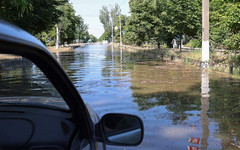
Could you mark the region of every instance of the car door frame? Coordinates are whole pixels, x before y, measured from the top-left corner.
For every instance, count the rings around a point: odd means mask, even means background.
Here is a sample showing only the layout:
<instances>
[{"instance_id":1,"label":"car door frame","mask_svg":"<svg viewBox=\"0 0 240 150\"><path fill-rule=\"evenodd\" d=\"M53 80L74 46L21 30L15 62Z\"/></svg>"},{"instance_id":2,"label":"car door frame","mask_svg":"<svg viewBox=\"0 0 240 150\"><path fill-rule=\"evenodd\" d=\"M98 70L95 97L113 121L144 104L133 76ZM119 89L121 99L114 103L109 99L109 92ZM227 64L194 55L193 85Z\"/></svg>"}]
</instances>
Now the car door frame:
<instances>
[{"instance_id":1,"label":"car door frame","mask_svg":"<svg viewBox=\"0 0 240 150\"><path fill-rule=\"evenodd\" d=\"M43 72L49 80L54 86L58 91L68 105L73 116L73 120L77 125L78 128L81 129L80 139L94 140L94 124L91 119L83 100L78 92L76 88L64 70L54 57L43 44L34 37L28 33L17 27L1 20L0 21L0 53L7 54L12 54L22 56L30 60L36 64Z\"/></svg>"}]
</instances>

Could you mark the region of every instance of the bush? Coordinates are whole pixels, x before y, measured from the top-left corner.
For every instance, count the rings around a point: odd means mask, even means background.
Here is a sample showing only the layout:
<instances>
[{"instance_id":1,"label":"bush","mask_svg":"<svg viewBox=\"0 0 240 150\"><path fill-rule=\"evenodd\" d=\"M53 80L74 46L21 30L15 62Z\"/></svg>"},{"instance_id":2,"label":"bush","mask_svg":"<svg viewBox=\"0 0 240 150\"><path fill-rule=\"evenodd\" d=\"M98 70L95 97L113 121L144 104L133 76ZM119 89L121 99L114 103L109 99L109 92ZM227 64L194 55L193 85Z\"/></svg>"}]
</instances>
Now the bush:
<instances>
[{"instance_id":1,"label":"bush","mask_svg":"<svg viewBox=\"0 0 240 150\"><path fill-rule=\"evenodd\" d=\"M50 40L47 44L47 46L54 46L55 45L55 41L53 39L51 42Z\"/></svg>"},{"instance_id":2,"label":"bush","mask_svg":"<svg viewBox=\"0 0 240 150\"><path fill-rule=\"evenodd\" d=\"M198 39L194 39L190 40L190 47L193 48L201 48L202 44L201 46L202 42L202 41Z\"/></svg>"}]
</instances>

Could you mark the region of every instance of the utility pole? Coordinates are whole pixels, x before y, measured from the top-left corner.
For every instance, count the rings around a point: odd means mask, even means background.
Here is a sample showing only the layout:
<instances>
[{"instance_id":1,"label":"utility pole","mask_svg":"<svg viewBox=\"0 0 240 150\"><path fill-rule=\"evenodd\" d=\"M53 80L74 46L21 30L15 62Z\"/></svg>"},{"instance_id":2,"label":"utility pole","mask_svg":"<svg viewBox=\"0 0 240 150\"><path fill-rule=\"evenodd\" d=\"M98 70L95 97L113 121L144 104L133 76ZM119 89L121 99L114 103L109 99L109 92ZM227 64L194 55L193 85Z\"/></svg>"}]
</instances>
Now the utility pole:
<instances>
[{"instance_id":1,"label":"utility pole","mask_svg":"<svg viewBox=\"0 0 240 150\"><path fill-rule=\"evenodd\" d=\"M208 68L209 66L209 0L202 0L202 62L201 66L204 68Z\"/></svg>"},{"instance_id":2,"label":"utility pole","mask_svg":"<svg viewBox=\"0 0 240 150\"><path fill-rule=\"evenodd\" d=\"M112 43L114 43L114 39L113 30L113 20L111 18L112 22L111 20L112 24Z\"/></svg>"},{"instance_id":3,"label":"utility pole","mask_svg":"<svg viewBox=\"0 0 240 150\"><path fill-rule=\"evenodd\" d=\"M119 5L119 19L120 33L120 46L122 46L122 34L121 31L122 33L121 28L121 10Z\"/></svg>"},{"instance_id":4,"label":"utility pole","mask_svg":"<svg viewBox=\"0 0 240 150\"><path fill-rule=\"evenodd\" d=\"M56 24L56 43L55 44L57 50L59 48L60 34L59 28L59 24Z\"/></svg>"},{"instance_id":5,"label":"utility pole","mask_svg":"<svg viewBox=\"0 0 240 150\"><path fill-rule=\"evenodd\" d=\"M110 19L112 28L112 32L111 36L112 38L112 45L114 41L113 32L113 19L111 14L112 10L112 5L109 5L109 10L110 8L109 15Z\"/></svg>"}]
</instances>

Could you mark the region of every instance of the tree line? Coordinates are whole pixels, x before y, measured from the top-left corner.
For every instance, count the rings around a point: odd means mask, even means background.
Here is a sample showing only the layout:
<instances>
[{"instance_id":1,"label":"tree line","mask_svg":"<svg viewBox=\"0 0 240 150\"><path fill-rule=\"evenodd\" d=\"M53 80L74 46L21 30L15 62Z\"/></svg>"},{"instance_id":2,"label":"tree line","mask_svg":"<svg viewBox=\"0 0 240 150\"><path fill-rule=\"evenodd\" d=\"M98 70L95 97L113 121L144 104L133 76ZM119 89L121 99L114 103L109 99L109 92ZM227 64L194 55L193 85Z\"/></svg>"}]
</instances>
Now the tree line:
<instances>
[{"instance_id":1,"label":"tree line","mask_svg":"<svg viewBox=\"0 0 240 150\"><path fill-rule=\"evenodd\" d=\"M146 43L156 44L160 49L160 45L166 45L170 48L173 38L185 39L185 43L190 42L192 47L201 47L202 27L202 0L129 0L130 16L122 15L121 19L123 39L123 44L138 45L142 45ZM212 50L218 48L222 48L230 50L237 51L240 49L240 4L239 0L210 0L210 42ZM105 31L99 40L105 39L111 41L111 23L114 27L114 37L115 42L119 42L119 25L117 16L119 15L118 6L117 4L113 9L109 9L105 5L101 8L99 17L104 27Z\"/></svg>"},{"instance_id":2,"label":"tree line","mask_svg":"<svg viewBox=\"0 0 240 150\"><path fill-rule=\"evenodd\" d=\"M76 40L83 42L89 42L87 41L96 42L97 38L92 35L88 34L88 25L84 23L84 19L80 15L76 16L72 4L65 0L30 0L32 1L26 0L1 0L0 3L1 8L0 13L0 18L4 20L14 24L29 32L34 35L44 43L48 45L55 45L56 41L57 32L56 28L60 29L59 30L59 44L70 43Z\"/></svg>"}]
</instances>

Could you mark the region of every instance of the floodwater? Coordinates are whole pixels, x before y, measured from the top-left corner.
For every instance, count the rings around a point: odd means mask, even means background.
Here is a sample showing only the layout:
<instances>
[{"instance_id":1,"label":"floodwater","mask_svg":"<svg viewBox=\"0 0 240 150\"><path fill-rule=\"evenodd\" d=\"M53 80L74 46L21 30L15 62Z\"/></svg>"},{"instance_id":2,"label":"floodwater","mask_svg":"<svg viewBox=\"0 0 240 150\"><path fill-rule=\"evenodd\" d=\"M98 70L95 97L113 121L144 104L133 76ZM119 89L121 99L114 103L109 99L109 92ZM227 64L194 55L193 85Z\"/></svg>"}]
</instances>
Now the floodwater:
<instances>
[{"instance_id":1,"label":"floodwater","mask_svg":"<svg viewBox=\"0 0 240 150\"><path fill-rule=\"evenodd\" d=\"M144 139L141 145L134 147L121 147L109 146L108 149L130 149L155 150L204 149L240 149L240 88L240 79L236 79L229 76L205 70L173 61L162 59L159 51L148 51L130 52L105 45L89 45L89 46L78 48L71 52L60 52L55 55L57 59L62 65L74 83L85 102L89 104L96 112L100 117L107 113L113 112L118 113L128 113L137 115L143 119L145 132ZM26 94L37 94L41 93L45 96L57 96L46 80L42 78L42 74L31 64L27 66L25 62L23 67L18 67L21 60L17 60L14 67L8 67L8 69L0 73L0 87L1 85L0 97L2 93L8 96L14 94L9 88L28 89L25 93L21 90L15 91L16 97L23 93ZM22 74L13 79L12 74L18 74L20 71ZM30 74L26 74L24 70L30 70ZM25 83L31 83L31 87L27 87ZM11 84L5 84L6 81L11 82ZM2 65L6 66L7 63L0 63ZM10 75L5 75L5 73L10 73ZM4 77L10 77L8 80Z\"/></svg>"},{"instance_id":2,"label":"floodwater","mask_svg":"<svg viewBox=\"0 0 240 150\"><path fill-rule=\"evenodd\" d=\"M86 103L92 106L100 117L107 113L115 112L135 114L139 116L143 119L145 131L144 139L141 145L136 147L108 147L112 149L161 149L166 150L199 148L200 149L239 149L240 141L240 96L240 80L236 79L216 73L210 73L205 70L172 61L164 61L160 56L158 51L143 51L134 53L103 45L90 45L86 47L77 48L74 52L60 53L56 56L70 76Z\"/></svg>"}]
</instances>

